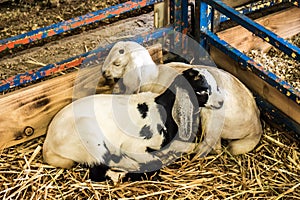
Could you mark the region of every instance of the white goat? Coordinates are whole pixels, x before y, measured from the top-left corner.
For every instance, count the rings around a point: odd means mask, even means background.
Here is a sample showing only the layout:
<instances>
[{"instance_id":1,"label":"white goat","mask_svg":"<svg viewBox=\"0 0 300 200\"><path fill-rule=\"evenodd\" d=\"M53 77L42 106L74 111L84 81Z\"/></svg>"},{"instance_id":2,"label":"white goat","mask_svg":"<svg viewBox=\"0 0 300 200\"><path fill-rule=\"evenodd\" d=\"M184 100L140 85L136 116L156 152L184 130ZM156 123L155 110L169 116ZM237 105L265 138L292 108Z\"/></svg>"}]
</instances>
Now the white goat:
<instances>
[{"instance_id":1,"label":"white goat","mask_svg":"<svg viewBox=\"0 0 300 200\"><path fill-rule=\"evenodd\" d=\"M159 95L154 93L148 92L130 95L112 95L102 94L85 97L73 102L61 110L53 119L48 127L47 136L43 146L43 156L45 161L51 165L64 168L70 168L75 162L84 163L92 167L90 171L90 179L98 181L105 180L110 168L114 168L131 172L139 172L143 173L159 169L164 163L168 159L169 147L173 145L173 140L181 140L185 142L190 142L197 130L199 125L198 102L194 92L202 93L202 90L198 90L202 83L201 79L191 76L193 70L183 71L183 75L178 75L165 92ZM166 153L157 152L166 146ZM177 148L171 147L171 150Z\"/></svg>"},{"instance_id":2,"label":"white goat","mask_svg":"<svg viewBox=\"0 0 300 200\"><path fill-rule=\"evenodd\" d=\"M102 71L105 77L109 78L118 79L122 78L123 83L126 87L124 93L127 94L131 94L135 92L148 85L158 76L158 69L155 63L153 62L151 57L144 47L135 42L128 41L123 43L122 41L115 44L103 64ZM143 90L152 90L148 88Z\"/></svg>"},{"instance_id":3,"label":"white goat","mask_svg":"<svg viewBox=\"0 0 300 200\"><path fill-rule=\"evenodd\" d=\"M201 65L197 66L180 63L169 63L157 66L160 73L148 74L151 80L147 79L148 84L152 81L152 87L144 88L140 86L139 91L150 91L160 93L166 88L175 76L176 73L172 73L171 68L175 69L180 72L189 68L193 68L198 71L199 76L203 76L208 85L209 92L197 94L200 107L202 107L200 114L202 129L205 136L203 141L199 146L197 150L198 154L203 156L207 154L215 144L215 150L221 150L221 138L231 140L228 147L229 152L234 155L246 153L254 149L258 143L262 133L262 129L260 119L260 114L252 94L239 80L230 74L220 69ZM138 51L135 51L136 46L131 46L132 42L127 44L125 49L116 45L109 53L117 56L117 57L107 57L105 63L113 63L118 57L114 52L124 50L124 55L129 55L128 59L135 57L149 59L149 61L143 60L144 63L150 63L151 57L143 56L149 52L144 48L139 47ZM130 64L139 59L135 59L131 62L118 66L124 73L129 70L141 65L141 63ZM114 68L111 66L103 66L103 73L105 77L107 71L114 75ZM126 88L133 88L130 82L124 84ZM136 74L140 81L144 78ZM122 77L122 74L118 74L118 78ZM108 78L115 78L113 75ZM131 52L135 52L134 56ZM205 103L202 102L206 99Z\"/></svg>"}]
</instances>

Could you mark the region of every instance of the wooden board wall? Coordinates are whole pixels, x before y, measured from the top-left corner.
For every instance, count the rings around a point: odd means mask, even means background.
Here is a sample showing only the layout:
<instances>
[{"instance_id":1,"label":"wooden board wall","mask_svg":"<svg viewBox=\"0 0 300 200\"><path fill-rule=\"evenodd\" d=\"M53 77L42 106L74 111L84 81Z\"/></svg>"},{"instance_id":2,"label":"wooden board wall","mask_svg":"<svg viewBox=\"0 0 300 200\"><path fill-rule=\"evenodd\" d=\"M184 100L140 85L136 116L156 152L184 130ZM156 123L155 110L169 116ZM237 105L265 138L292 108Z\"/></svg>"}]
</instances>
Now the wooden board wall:
<instances>
[{"instance_id":1,"label":"wooden board wall","mask_svg":"<svg viewBox=\"0 0 300 200\"><path fill-rule=\"evenodd\" d=\"M210 49L212 59L214 60L216 64L225 70L229 72L235 76L251 89L253 91L254 91L269 102L275 106L281 111L292 119L296 122L300 124L300 106L288 98L280 92L275 88L268 84L263 80L252 72L247 70L243 70L239 65L239 64L215 47L211 46L211 51Z\"/></svg>"},{"instance_id":2,"label":"wooden board wall","mask_svg":"<svg viewBox=\"0 0 300 200\"><path fill-rule=\"evenodd\" d=\"M283 38L288 38L300 32L300 8L293 7L289 9L279 12L265 16L256 20L255 21L276 34ZM256 36L241 26L237 26L232 28L222 31L217 34L220 38L230 44L234 47L238 49L242 52L248 52L252 49L259 49L263 51L267 51L271 46L269 43L265 42L260 38Z\"/></svg>"},{"instance_id":3,"label":"wooden board wall","mask_svg":"<svg viewBox=\"0 0 300 200\"><path fill-rule=\"evenodd\" d=\"M73 89L74 91L74 81L79 79L84 81L78 82L75 86L83 89L81 94L75 94L78 96L86 96L86 93L90 91L89 88L91 82L95 82L94 78L100 78L100 86L98 87L99 91L106 92L110 92L110 87L103 85L104 81L100 73L99 68L96 67L83 73L74 72L48 80L35 84L25 88L14 91L0 97L0 139L0 149L15 145L32 139L42 135L46 133L47 126L55 114L65 106L71 102L74 96ZM157 63L162 63L162 46L159 44L148 47L148 50L153 59ZM90 88L92 91L96 88ZM84 78L79 77L84 75Z\"/></svg>"},{"instance_id":4,"label":"wooden board wall","mask_svg":"<svg viewBox=\"0 0 300 200\"><path fill-rule=\"evenodd\" d=\"M300 124L300 107L294 102L278 91L277 89L270 86L257 76L252 73L253 72L242 70L237 63L216 48L212 47L211 50L211 54L213 59L217 65L236 76L238 78L251 89L257 93L284 113L295 121ZM255 21L257 22L278 35L283 38L288 38L300 32L300 8L292 7L292 8L268 15L258 19ZM228 43L242 52L248 52L253 49L259 49L266 52L272 46L256 36L241 26L237 26L218 33L217 34L220 38Z\"/></svg>"}]
</instances>

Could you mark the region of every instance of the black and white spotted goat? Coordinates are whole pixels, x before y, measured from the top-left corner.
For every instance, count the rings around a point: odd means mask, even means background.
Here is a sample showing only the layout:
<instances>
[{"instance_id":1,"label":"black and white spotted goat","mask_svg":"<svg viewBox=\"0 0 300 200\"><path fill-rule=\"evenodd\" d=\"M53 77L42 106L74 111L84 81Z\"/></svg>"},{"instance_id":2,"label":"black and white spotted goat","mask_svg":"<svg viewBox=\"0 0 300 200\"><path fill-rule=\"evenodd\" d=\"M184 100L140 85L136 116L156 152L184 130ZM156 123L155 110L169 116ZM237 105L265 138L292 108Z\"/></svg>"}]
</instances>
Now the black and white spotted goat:
<instances>
[{"instance_id":1,"label":"black and white spotted goat","mask_svg":"<svg viewBox=\"0 0 300 200\"><path fill-rule=\"evenodd\" d=\"M177 62L159 65L155 65L146 49L140 45L134 42L118 42L111 50L109 55L115 55L112 57L108 56L102 69L103 75L109 79L126 77L128 81L130 76L135 77L136 82L122 81L127 91L142 92L149 91L157 93L162 93L166 87L170 84L178 72L191 68L198 72L198 77L202 77L202 79L206 88L197 88L203 91L200 93L196 93L199 101L199 106L203 107L200 112L202 131L205 135L204 140L197 148L198 155L206 155L214 145L215 150L221 150L221 138L229 141L228 149L230 153L234 155L246 153L254 149L260 139L262 132L262 128L260 120L260 114L252 94L239 80L230 74L220 69L201 65L191 65ZM148 66L150 69L147 74L139 73L135 72L145 71ZM116 76L116 68L120 73ZM125 58L126 62L119 62ZM143 59L142 63L139 59ZM150 74L151 71L155 73ZM143 79L148 76L146 80Z\"/></svg>"},{"instance_id":2,"label":"black and white spotted goat","mask_svg":"<svg viewBox=\"0 0 300 200\"><path fill-rule=\"evenodd\" d=\"M161 153L165 156L176 148L176 141L183 141L184 146L194 138L193 134L197 132L199 121L199 106L194 91L202 94L203 82L194 69L185 70L182 74L177 75L166 91L159 95L154 93L148 92L130 95L117 95L101 94L85 97L75 101L62 109L52 120L48 128L46 139L43 146L43 155L45 162L56 167L69 168L76 162L91 165L90 178L97 181L105 180L109 175L110 169L114 169L129 172L128 174L136 177L138 172L143 173L159 169L164 163L164 157L160 157ZM166 153L159 151L164 149ZM167 151L170 146L171 150Z\"/></svg>"}]
</instances>

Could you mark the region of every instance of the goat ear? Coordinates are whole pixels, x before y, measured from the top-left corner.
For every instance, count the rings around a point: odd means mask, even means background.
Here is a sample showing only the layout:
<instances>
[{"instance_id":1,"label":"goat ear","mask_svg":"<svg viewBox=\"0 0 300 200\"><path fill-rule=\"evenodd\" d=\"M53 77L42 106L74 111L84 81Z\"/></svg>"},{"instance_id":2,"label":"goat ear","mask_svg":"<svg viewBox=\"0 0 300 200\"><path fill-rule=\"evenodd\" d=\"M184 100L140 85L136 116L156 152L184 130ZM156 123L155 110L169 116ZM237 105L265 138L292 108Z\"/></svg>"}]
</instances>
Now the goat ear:
<instances>
[{"instance_id":1,"label":"goat ear","mask_svg":"<svg viewBox=\"0 0 300 200\"><path fill-rule=\"evenodd\" d=\"M193 78L199 74L200 73L192 68L191 68L189 69L188 69L182 72L185 77L189 77L187 76L192 77L193 77Z\"/></svg>"},{"instance_id":2,"label":"goat ear","mask_svg":"<svg viewBox=\"0 0 300 200\"><path fill-rule=\"evenodd\" d=\"M187 92L183 89L177 86L176 91L176 97L172 110L172 116L178 127L178 131L180 139L186 141L190 140L192 135L193 129L194 120L193 117L193 105Z\"/></svg>"}]
</instances>

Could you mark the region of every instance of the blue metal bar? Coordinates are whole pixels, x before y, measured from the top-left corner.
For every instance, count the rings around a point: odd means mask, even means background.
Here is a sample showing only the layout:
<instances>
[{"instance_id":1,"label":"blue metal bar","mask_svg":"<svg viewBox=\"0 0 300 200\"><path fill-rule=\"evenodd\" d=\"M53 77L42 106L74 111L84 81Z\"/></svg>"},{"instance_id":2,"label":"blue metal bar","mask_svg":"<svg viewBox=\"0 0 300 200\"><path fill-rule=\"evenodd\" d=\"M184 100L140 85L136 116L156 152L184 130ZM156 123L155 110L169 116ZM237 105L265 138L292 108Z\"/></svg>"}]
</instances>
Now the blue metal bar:
<instances>
[{"instance_id":1,"label":"blue metal bar","mask_svg":"<svg viewBox=\"0 0 300 200\"><path fill-rule=\"evenodd\" d=\"M181 22L182 18L182 9L181 0L173 0L174 4L174 23L175 31L180 32L182 32L182 26Z\"/></svg>"},{"instance_id":2,"label":"blue metal bar","mask_svg":"<svg viewBox=\"0 0 300 200\"><path fill-rule=\"evenodd\" d=\"M182 20L181 24L182 28L181 34L182 32L182 42L181 47L182 45L183 52L182 52L184 56L187 53L188 41L187 35L189 26L188 17L189 17L188 12L188 0L181 0L182 6L181 5L182 11Z\"/></svg>"},{"instance_id":3,"label":"blue metal bar","mask_svg":"<svg viewBox=\"0 0 300 200\"><path fill-rule=\"evenodd\" d=\"M207 39L209 43L217 47L218 48L227 55L229 56L236 61L242 66L246 69L250 70L272 86L276 88L282 93L295 102L299 105L300 105L300 92L294 88L288 83L284 81L278 77L273 73L269 71L262 66L257 63L252 59L233 47L231 46L226 42L222 40L213 33L210 31L204 31L203 33L205 34Z\"/></svg>"},{"instance_id":4,"label":"blue metal bar","mask_svg":"<svg viewBox=\"0 0 300 200\"><path fill-rule=\"evenodd\" d=\"M6 50L15 48L15 47L33 42L39 40L71 30L83 26L106 19L112 18L118 15L137 9L151 5L155 4L164 0L133 0L97 11L89 13L85 15L74 18L45 27L9 38L0 40L0 53Z\"/></svg>"},{"instance_id":5,"label":"blue metal bar","mask_svg":"<svg viewBox=\"0 0 300 200\"><path fill-rule=\"evenodd\" d=\"M200 13L199 24L200 30L202 30L206 31L210 29L211 21L211 19L210 21L212 15L211 14L209 18L209 13L208 6L207 4L201 1L200 0L200 5L199 3L200 9ZM203 36L205 36L204 35L200 33L200 44L204 49L209 50L207 49L208 47L206 41Z\"/></svg>"},{"instance_id":6,"label":"blue metal bar","mask_svg":"<svg viewBox=\"0 0 300 200\"><path fill-rule=\"evenodd\" d=\"M174 26L176 31L173 38L171 38L172 42L170 43L174 44L174 48L182 50L180 54L185 54L187 50L186 49L188 41L187 39L188 27L188 0L171 0L171 18Z\"/></svg>"},{"instance_id":7,"label":"blue metal bar","mask_svg":"<svg viewBox=\"0 0 300 200\"><path fill-rule=\"evenodd\" d=\"M182 4L182 23L181 21L182 28L182 32L183 34L187 34L188 30L188 25L189 27L188 20L188 0L181 0Z\"/></svg>"},{"instance_id":8,"label":"blue metal bar","mask_svg":"<svg viewBox=\"0 0 300 200\"><path fill-rule=\"evenodd\" d=\"M195 18L194 22L195 20L194 28L195 33L194 38L195 36L196 41L200 42L200 16L202 12L200 12L200 9L201 5L200 7L201 2L199 1L195 1Z\"/></svg>"},{"instance_id":9,"label":"blue metal bar","mask_svg":"<svg viewBox=\"0 0 300 200\"><path fill-rule=\"evenodd\" d=\"M233 20L237 22L244 27L253 33L282 51L293 58L299 61L300 61L300 48L296 46L291 44L277 35L271 31L268 30L259 24L253 21L247 17L241 14L237 11L223 3L221 0L202 0L216 9L229 17Z\"/></svg>"},{"instance_id":10,"label":"blue metal bar","mask_svg":"<svg viewBox=\"0 0 300 200\"><path fill-rule=\"evenodd\" d=\"M29 71L9 78L5 80L0 80L0 92L19 86L21 86L34 81L50 76L54 74L74 67L79 66L85 61L98 59L107 55L109 51L113 44L101 47L83 54L78 55L56 63L54 64L50 64L41 68ZM144 43L156 39L160 38L164 36L173 31L174 27L165 28L157 29L151 33L147 33L136 36L130 39L139 43Z\"/></svg>"},{"instance_id":11,"label":"blue metal bar","mask_svg":"<svg viewBox=\"0 0 300 200\"><path fill-rule=\"evenodd\" d=\"M170 24L175 24L175 0L170 0L170 6L169 4L170 8Z\"/></svg>"}]
</instances>

